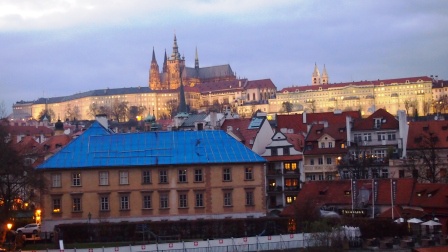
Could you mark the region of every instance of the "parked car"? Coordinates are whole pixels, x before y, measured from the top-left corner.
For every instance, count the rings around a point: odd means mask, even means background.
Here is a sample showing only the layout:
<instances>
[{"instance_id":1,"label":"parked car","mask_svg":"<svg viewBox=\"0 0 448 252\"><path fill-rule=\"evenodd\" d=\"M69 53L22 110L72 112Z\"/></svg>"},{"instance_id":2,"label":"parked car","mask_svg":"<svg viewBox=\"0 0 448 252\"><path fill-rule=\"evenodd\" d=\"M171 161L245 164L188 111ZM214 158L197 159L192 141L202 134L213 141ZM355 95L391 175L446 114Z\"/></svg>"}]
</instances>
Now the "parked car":
<instances>
[{"instance_id":1,"label":"parked car","mask_svg":"<svg viewBox=\"0 0 448 252\"><path fill-rule=\"evenodd\" d=\"M32 224L27 224L27 225L23 227L17 228L16 232L20 233L29 234L38 234L40 231L40 225L36 223L30 223Z\"/></svg>"}]
</instances>

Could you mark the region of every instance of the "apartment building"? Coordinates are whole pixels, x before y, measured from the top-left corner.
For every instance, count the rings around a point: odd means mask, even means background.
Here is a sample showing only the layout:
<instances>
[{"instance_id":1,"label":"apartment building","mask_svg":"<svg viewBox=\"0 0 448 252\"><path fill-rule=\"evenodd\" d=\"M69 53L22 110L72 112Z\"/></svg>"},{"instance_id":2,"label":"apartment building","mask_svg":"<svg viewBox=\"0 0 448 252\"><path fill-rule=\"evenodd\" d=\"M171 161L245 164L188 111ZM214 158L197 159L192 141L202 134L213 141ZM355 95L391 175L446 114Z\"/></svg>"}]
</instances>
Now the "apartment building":
<instances>
[{"instance_id":1,"label":"apartment building","mask_svg":"<svg viewBox=\"0 0 448 252\"><path fill-rule=\"evenodd\" d=\"M47 160L37 168L49 182L49 189L43 193L40 205L42 209L42 231L51 231L57 224L84 222L90 217L93 223L103 222L181 220L220 218L255 218L267 215L264 193L265 178L264 163L267 161L222 131L200 131L152 132L117 134L110 131L102 118L101 123L95 122L82 134Z\"/></svg>"}]
</instances>

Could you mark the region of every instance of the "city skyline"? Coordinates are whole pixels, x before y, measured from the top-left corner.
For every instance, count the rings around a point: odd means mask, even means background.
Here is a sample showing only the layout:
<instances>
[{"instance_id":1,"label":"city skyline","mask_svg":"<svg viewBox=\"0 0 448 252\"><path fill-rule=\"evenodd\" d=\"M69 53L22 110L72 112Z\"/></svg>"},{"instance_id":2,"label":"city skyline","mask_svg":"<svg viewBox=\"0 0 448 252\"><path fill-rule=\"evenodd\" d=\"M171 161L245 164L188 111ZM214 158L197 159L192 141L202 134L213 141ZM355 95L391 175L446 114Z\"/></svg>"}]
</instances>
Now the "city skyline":
<instances>
[{"instance_id":1,"label":"city skyline","mask_svg":"<svg viewBox=\"0 0 448 252\"><path fill-rule=\"evenodd\" d=\"M2 89L0 100L11 113L12 104L20 100L35 100L41 97L51 97L66 96L95 89L148 86L149 70L153 47L159 64L163 61L164 52L171 56L174 34L176 34L181 55L185 56L186 66L194 66L195 52L197 47L200 67L229 64L238 77L254 80L270 78L279 89L293 85L310 85L315 62L321 71L325 63L328 72L330 83L436 75L441 79L446 78L446 66L448 62L448 34L444 29L448 24L448 3L436 1L406 1L401 2L375 1L352 2L346 1L199 1L190 1L179 3L175 1L117 1L112 5L106 1L68 1L28 1L0 3L0 56L0 85Z\"/></svg>"}]
</instances>

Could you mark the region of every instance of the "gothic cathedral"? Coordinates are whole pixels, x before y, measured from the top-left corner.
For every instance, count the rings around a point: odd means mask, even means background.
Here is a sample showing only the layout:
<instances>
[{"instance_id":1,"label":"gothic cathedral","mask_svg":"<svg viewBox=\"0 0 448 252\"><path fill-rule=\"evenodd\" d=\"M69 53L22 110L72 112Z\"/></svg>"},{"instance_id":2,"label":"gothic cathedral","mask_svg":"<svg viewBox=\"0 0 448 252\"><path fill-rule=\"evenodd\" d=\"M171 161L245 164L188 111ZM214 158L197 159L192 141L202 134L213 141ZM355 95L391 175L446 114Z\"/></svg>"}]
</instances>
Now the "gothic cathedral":
<instances>
[{"instance_id":1,"label":"gothic cathedral","mask_svg":"<svg viewBox=\"0 0 448 252\"><path fill-rule=\"evenodd\" d=\"M197 50L196 51L195 64L194 68L188 67L185 66L185 58L180 55L178 48L176 34L174 37L173 51L170 57L168 58L165 50L165 53L162 72L159 71L159 67L155 55L154 49L153 47L152 57L149 75L149 87L153 90L159 90L178 89L182 85L194 86L199 83L212 82L231 80L235 80L236 77L229 64L223 65L200 68Z\"/></svg>"}]
</instances>

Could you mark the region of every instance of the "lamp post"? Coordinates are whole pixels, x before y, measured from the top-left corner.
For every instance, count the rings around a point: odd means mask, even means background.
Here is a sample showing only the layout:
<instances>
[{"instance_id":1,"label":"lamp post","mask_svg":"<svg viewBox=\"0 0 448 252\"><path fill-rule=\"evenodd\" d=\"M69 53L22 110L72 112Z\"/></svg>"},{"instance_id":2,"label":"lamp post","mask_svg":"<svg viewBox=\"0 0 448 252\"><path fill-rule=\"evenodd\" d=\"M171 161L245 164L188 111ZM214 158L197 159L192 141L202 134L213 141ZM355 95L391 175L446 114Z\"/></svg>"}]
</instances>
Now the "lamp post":
<instances>
[{"instance_id":1,"label":"lamp post","mask_svg":"<svg viewBox=\"0 0 448 252\"><path fill-rule=\"evenodd\" d=\"M89 211L88 216L88 233L90 241L92 241L92 239L90 231L90 223L92 215Z\"/></svg>"},{"instance_id":2,"label":"lamp post","mask_svg":"<svg viewBox=\"0 0 448 252\"><path fill-rule=\"evenodd\" d=\"M12 239L13 238L9 237L8 247L8 251L11 251L11 245ZM8 234L9 233L10 233L12 227L12 223L7 223Z\"/></svg>"}]
</instances>

